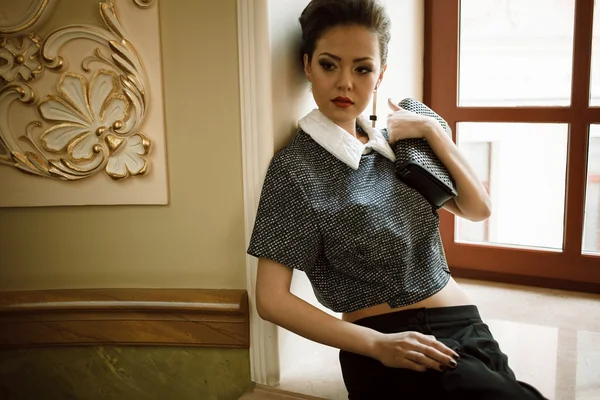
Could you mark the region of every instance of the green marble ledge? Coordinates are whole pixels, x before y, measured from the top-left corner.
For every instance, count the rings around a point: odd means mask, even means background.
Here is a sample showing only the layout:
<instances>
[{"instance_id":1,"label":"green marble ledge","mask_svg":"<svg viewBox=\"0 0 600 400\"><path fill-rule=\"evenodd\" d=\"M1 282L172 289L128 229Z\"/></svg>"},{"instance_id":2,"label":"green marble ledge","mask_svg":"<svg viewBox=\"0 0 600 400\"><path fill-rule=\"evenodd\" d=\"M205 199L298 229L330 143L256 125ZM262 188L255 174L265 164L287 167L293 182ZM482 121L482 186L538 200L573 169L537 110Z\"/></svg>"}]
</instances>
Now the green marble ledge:
<instances>
[{"instance_id":1,"label":"green marble ledge","mask_svg":"<svg viewBox=\"0 0 600 400\"><path fill-rule=\"evenodd\" d=\"M177 347L86 346L82 347L63 347L8 349L0 350L0 399L5 400L122 400L236 400L251 387L249 357L248 349L224 349Z\"/></svg>"}]
</instances>

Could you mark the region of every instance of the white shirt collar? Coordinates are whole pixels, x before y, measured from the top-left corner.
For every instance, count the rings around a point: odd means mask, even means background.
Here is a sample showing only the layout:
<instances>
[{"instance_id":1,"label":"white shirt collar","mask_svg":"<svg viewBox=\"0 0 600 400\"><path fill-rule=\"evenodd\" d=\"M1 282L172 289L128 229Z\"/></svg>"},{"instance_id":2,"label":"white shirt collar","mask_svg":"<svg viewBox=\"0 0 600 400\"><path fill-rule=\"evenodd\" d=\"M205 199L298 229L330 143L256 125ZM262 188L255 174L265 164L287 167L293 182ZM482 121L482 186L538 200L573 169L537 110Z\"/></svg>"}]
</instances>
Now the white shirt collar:
<instances>
[{"instance_id":1,"label":"white shirt collar","mask_svg":"<svg viewBox=\"0 0 600 400\"><path fill-rule=\"evenodd\" d=\"M362 117L357 118L357 123L369 137L369 141L365 144L334 123L319 110L316 108L299 121L299 125L302 130L311 136L312 139L337 158L355 170L357 170L359 165L362 154L368 153L372 148L393 162L397 159L388 142L379 130L371 127L368 120Z\"/></svg>"}]
</instances>

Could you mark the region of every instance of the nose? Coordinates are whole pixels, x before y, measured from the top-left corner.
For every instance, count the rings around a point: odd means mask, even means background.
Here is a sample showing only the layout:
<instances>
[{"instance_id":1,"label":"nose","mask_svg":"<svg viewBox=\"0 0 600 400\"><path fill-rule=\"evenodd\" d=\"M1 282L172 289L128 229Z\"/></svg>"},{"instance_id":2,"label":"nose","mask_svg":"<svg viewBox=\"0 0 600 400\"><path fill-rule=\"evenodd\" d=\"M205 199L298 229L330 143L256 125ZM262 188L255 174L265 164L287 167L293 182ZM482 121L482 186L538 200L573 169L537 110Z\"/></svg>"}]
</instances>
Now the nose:
<instances>
[{"instance_id":1,"label":"nose","mask_svg":"<svg viewBox=\"0 0 600 400\"><path fill-rule=\"evenodd\" d=\"M338 76L337 86L340 91L347 91L352 90L353 85L352 80L352 72L351 70L346 68L342 68L339 73Z\"/></svg>"}]
</instances>

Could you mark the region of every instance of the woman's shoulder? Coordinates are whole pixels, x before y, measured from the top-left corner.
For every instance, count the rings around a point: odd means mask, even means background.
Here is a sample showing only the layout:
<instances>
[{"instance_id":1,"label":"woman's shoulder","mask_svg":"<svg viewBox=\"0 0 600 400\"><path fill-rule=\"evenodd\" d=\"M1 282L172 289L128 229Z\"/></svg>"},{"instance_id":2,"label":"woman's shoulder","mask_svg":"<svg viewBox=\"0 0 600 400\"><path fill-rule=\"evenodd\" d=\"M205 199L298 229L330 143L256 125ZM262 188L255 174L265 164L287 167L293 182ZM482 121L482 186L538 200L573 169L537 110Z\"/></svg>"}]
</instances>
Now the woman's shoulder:
<instances>
[{"instance_id":1,"label":"woman's shoulder","mask_svg":"<svg viewBox=\"0 0 600 400\"><path fill-rule=\"evenodd\" d=\"M298 130L291 141L274 155L272 159L270 168L277 168L278 170L287 172L293 175L295 175L308 171L318 160L321 149L319 145L310 138L310 136L301 130Z\"/></svg>"}]
</instances>

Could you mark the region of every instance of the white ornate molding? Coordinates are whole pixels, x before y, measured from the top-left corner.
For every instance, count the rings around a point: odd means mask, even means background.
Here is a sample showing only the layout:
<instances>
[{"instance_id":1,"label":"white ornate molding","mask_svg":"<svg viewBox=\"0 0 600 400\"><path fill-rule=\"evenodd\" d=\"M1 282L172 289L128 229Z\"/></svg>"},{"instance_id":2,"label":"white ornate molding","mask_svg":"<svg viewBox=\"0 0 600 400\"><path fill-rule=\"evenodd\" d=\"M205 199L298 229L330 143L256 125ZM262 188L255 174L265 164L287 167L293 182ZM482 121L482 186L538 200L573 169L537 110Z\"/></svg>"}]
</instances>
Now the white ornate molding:
<instances>
[{"instance_id":1,"label":"white ornate molding","mask_svg":"<svg viewBox=\"0 0 600 400\"><path fill-rule=\"evenodd\" d=\"M6 60L0 65L0 76L6 84L0 88L0 164L17 168L25 172L43 177L72 181L88 178L103 170L113 179L118 180L147 173L148 167L147 157L152 141L140 131L148 105L146 85L147 79L141 60L134 46L126 37L112 0L99 3L100 14L105 24L104 28L85 24L60 27L42 41L34 34L13 38L5 38L0 41L0 59ZM14 102L19 101L23 104L34 105L38 98L35 88L29 83L41 74L44 69L62 71L65 64L61 51L65 44L75 40L93 41L101 46L82 61L81 68L86 73L94 73L91 79L72 71L61 72L55 93L49 94L36 104L39 120L30 121L24 133L11 130L9 109ZM31 11L28 22L19 22L22 29L28 28L50 2L46 0L37 1L36 12ZM137 6L148 7L154 0L133 0ZM100 64L103 68L91 69L90 64Z\"/></svg>"},{"instance_id":2,"label":"white ornate molding","mask_svg":"<svg viewBox=\"0 0 600 400\"><path fill-rule=\"evenodd\" d=\"M241 116L245 223L246 245L249 242L256 215L263 179L273 152L273 130L271 114L272 104L270 73L270 54L268 8L268 0L238 0L238 28ZM256 258L246 255L247 286L250 302L250 320L251 336L250 355L252 380L259 384L273 386L279 383L280 373L278 343L276 326L261 319L258 315L255 302L256 273L257 263Z\"/></svg>"},{"instance_id":3,"label":"white ornate molding","mask_svg":"<svg viewBox=\"0 0 600 400\"><path fill-rule=\"evenodd\" d=\"M41 46L41 41L36 35L28 35L17 38L6 38L0 39L0 59L4 61L0 65L0 77L7 83L11 83L19 79L25 81L30 81L42 72L42 65L39 60L39 54Z\"/></svg>"}]
</instances>

